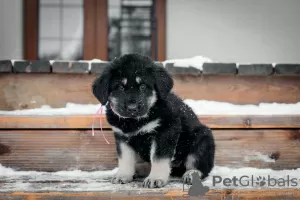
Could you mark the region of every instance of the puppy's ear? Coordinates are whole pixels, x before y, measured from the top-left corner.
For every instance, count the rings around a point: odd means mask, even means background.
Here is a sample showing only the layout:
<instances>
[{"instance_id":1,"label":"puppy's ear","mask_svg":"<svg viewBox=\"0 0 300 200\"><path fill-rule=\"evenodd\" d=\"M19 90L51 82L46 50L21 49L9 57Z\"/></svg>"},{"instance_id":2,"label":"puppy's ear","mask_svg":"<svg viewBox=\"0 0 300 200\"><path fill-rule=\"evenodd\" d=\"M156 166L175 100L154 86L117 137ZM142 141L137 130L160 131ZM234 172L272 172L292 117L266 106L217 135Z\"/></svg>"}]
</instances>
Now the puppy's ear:
<instances>
[{"instance_id":1,"label":"puppy's ear","mask_svg":"<svg viewBox=\"0 0 300 200\"><path fill-rule=\"evenodd\" d=\"M155 83L155 87L157 91L160 98L165 99L172 89L174 84L171 75L167 72L165 68L161 67L156 65L154 72Z\"/></svg>"},{"instance_id":2,"label":"puppy's ear","mask_svg":"<svg viewBox=\"0 0 300 200\"><path fill-rule=\"evenodd\" d=\"M94 95L102 105L105 105L107 103L109 94L109 86L111 78L111 72L109 68L107 68L103 71L102 75L95 80L92 86L92 90Z\"/></svg>"}]
</instances>

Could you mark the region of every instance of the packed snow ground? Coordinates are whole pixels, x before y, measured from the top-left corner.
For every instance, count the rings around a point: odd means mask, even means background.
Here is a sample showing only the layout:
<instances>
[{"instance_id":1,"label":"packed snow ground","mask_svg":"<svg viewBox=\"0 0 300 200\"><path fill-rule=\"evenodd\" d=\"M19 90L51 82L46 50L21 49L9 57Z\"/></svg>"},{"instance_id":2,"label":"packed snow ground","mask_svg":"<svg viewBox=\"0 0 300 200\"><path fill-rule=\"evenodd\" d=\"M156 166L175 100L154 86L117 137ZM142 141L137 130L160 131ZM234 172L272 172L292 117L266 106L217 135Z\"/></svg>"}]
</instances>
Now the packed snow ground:
<instances>
[{"instance_id":1,"label":"packed snow ground","mask_svg":"<svg viewBox=\"0 0 300 200\"><path fill-rule=\"evenodd\" d=\"M187 99L183 101L192 108L197 115L300 115L300 102L294 104L274 103L261 103L257 105L237 105L225 102L210 101L204 100L195 100ZM40 108L8 111L0 111L0 115L77 115L88 115L95 114L101 105L99 104L81 104L67 103L64 108L52 108L46 104ZM102 112L105 113L105 107Z\"/></svg>"},{"instance_id":2,"label":"packed snow ground","mask_svg":"<svg viewBox=\"0 0 300 200\"><path fill-rule=\"evenodd\" d=\"M45 172L29 171L16 171L10 168L3 167L0 163L0 192L27 191L25 192L50 191L110 191L133 190L143 191L142 185L142 178L136 181L125 185L115 185L110 183L110 180L118 170L116 168L112 170L87 172L78 170L72 171ZM293 170L278 170L250 168L232 168L215 166L211 174L203 183L204 186L207 186L211 189L233 188L237 189L258 188L300 188L300 168ZM242 181L237 183L237 187L232 184L231 186L226 186L221 183L217 183L213 187L213 181L214 177L221 177L223 181L226 177L231 179L235 176L239 179L243 176ZM275 179L285 179L294 180L297 185L288 184L282 185L274 185L275 182L269 182L275 186L268 186L268 177ZM175 179L174 178L162 189L182 189L183 186L179 178ZM259 176L266 181L266 185L262 186L258 185L257 179ZM254 181L251 183L252 177ZM219 180L219 178L215 178L215 180Z\"/></svg>"}]
</instances>

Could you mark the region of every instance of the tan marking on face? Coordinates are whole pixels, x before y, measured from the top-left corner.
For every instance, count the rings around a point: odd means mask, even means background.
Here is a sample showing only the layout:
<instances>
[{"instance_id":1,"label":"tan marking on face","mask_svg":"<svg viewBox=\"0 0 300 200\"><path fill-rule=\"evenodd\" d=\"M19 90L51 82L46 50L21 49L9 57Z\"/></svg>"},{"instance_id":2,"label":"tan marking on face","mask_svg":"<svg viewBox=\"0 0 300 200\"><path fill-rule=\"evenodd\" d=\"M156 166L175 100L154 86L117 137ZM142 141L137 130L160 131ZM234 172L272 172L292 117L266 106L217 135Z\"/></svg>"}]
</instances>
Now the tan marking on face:
<instances>
[{"instance_id":1,"label":"tan marking on face","mask_svg":"<svg viewBox=\"0 0 300 200\"><path fill-rule=\"evenodd\" d=\"M141 83L141 78L140 77L136 77L136 81L138 84Z\"/></svg>"},{"instance_id":2,"label":"tan marking on face","mask_svg":"<svg viewBox=\"0 0 300 200\"><path fill-rule=\"evenodd\" d=\"M127 83L127 78L124 78L122 81L122 82L125 86Z\"/></svg>"}]
</instances>

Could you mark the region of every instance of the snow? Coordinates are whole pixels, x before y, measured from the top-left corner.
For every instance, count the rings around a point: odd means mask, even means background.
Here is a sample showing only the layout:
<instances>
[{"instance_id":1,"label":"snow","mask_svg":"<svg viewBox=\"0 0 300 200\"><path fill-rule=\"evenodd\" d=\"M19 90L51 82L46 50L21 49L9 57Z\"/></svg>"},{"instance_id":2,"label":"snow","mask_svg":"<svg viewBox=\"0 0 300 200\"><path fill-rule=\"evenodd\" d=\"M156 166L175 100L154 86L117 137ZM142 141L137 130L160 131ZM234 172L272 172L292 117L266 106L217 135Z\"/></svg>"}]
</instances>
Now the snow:
<instances>
[{"instance_id":1,"label":"snow","mask_svg":"<svg viewBox=\"0 0 300 200\"><path fill-rule=\"evenodd\" d=\"M187 99L183 101L192 108L194 112L198 115L300 115L300 102L294 104L274 103L261 103L257 105L239 105L233 104L226 102L222 102L203 100L195 100ZM19 110L5 111L0 111L0 115L36 115L40 116L57 115L88 115L95 114L98 109L100 108L101 104L81 104L67 103L65 107L61 108L52 108L48 105L44 105L40 108ZM103 109L103 113L105 113L105 106Z\"/></svg>"},{"instance_id":2,"label":"snow","mask_svg":"<svg viewBox=\"0 0 300 200\"><path fill-rule=\"evenodd\" d=\"M270 162L274 163L275 161L275 159L270 158L270 156L269 155L265 155L259 152L253 152L252 155L247 155L244 157L244 161L248 162L253 161L261 161L270 163Z\"/></svg>"},{"instance_id":3,"label":"snow","mask_svg":"<svg viewBox=\"0 0 300 200\"><path fill-rule=\"evenodd\" d=\"M165 67L167 63L174 63L174 67L193 67L198 69L202 71L203 69L203 63L209 63L218 62L222 63L222 61L213 61L212 59L205 56L197 55L199 56L189 57L191 58L173 59L167 60L163 62L164 67ZM256 63L249 63L245 62L243 63L236 63L236 66L238 69L240 65L251 65ZM276 63L271 63L273 67L274 69L276 65ZM266 63L264 64L269 64L270 63ZM225 61L224 63L226 63ZM263 64L265 63L261 63Z\"/></svg>"},{"instance_id":4,"label":"snow","mask_svg":"<svg viewBox=\"0 0 300 200\"><path fill-rule=\"evenodd\" d=\"M47 172L27 171L18 171L14 169L6 167L5 167L0 164L0 177L8 177L12 179L14 179L17 177L21 177L28 176L37 177L41 178L38 180L50 180L49 177L57 177L62 178L66 180L70 180L70 178L87 177L96 177L100 178L111 177L117 172L117 168L113 169L114 170L100 171L96 171L90 172L78 170L67 171Z\"/></svg>"},{"instance_id":5,"label":"snow","mask_svg":"<svg viewBox=\"0 0 300 200\"><path fill-rule=\"evenodd\" d=\"M300 115L300 102L293 104L275 103L261 103L257 105L247 104L249 105L238 105L226 102L221 102L202 100L194 100L188 99L183 101L192 108L196 114L201 115Z\"/></svg>"},{"instance_id":6,"label":"snow","mask_svg":"<svg viewBox=\"0 0 300 200\"><path fill-rule=\"evenodd\" d=\"M237 69L238 69L240 65L248 65L257 64L255 63L236 63L236 65ZM277 63L271 63L272 67L275 68L276 64ZM271 64L269 63L258 63L261 64Z\"/></svg>"},{"instance_id":7,"label":"snow","mask_svg":"<svg viewBox=\"0 0 300 200\"><path fill-rule=\"evenodd\" d=\"M50 65L52 66L53 64L56 60L49 60Z\"/></svg>"},{"instance_id":8,"label":"snow","mask_svg":"<svg viewBox=\"0 0 300 200\"><path fill-rule=\"evenodd\" d=\"M173 59L167 60L163 62L163 64L165 67L167 63L174 63L174 67L192 67L196 68L200 70L203 70L203 65L206 61L206 63L211 63L212 61L211 59L203 56L193 56L195 57L180 59Z\"/></svg>"},{"instance_id":9,"label":"snow","mask_svg":"<svg viewBox=\"0 0 300 200\"><path fill-rule=\"evenodd\" d=\"M77 62L86 62L90 65L89 66L88 70L91 71L91 64L94 63L100 63L105 62L99 59L93 59L91 60L80 60Z\"/></svg>"},{"instance_id":10,"label":"snow","mask_svg":"<svg viewBox=\"0 0 300 200\"><path fill-rule=\"evenodd\" d=\"M0 111L0 115L73 115L77 114L80 115L80 114L84 115L95 114L101 105L99 104L81 104L67 103L65 107L61 108L52 108L48 105L44 105L39 108L33 109L18 110L8 111ZM105 108L103 108L104 113L105 112Z\"/></svg>"},{"instance_id":11,"label":"snow","mask_svg":"<svg viewBox=\"0 0 300 200\"><path fill-rule=\"evenodd\" d=\"M18 61L16 62L23 61L25 60L17 59L12 59L14 60L11 60L13 68L16 61Z\"/></svg>"},{"instance_id":12,"label":"snow","mask_svg":"<svg viewBox=\"0 0 300 200\"><path fill-rule=\"evenodd\" d=\"M38 191L107 191L134 190L144 191L144 190L141 186L143 179L138 179L131 183L122 185L115 185L110 183L111 178L115 175L118 169L116 168L112 170L100 171L94 171L90 172L78 170L68 171L48 172L38 171L17 171L13 169L4 167L0 163L0 192L27 191L25 192ZM210 189L233 188L237 189L254 188L262 188L268 186L262 186L252 185L243 186L239 184L236 186L226 186L220 183L213 185L213 180L215 177L228 178L232 179L235 175L238 179L244 176L248 176L249 179L243 177L242 181L245 185L245 182L250 180L253 176L254 180L257 180L257 177L261 176L267 179L269 176L276 179L289 177L290 181L293 177L298 179L298 185L273 186L273 188L300 188L300 182L299 178L300 174L300 168L292 170L282 170L262 169L246 167L238 168L233 168L221 166L215 166L210 175L203 183L204 186L208 186ZM162 189L182 189L181 178L171 178L169 183Z\"/></svg>"}]
</instances>

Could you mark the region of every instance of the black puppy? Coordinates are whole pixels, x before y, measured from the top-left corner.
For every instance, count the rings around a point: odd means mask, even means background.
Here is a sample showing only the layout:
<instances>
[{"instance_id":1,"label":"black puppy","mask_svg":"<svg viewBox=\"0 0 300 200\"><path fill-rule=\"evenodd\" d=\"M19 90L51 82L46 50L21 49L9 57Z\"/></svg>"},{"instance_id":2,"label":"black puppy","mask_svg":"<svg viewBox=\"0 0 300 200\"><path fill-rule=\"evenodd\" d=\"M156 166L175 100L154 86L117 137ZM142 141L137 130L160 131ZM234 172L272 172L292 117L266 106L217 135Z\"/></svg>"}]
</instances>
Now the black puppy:
<instances>
[{"instance_id":1,"label":"black puppy","mask_svg":"<svg viewBox=\"0 0 300 200\"><path fill-rule=\"evenodd\" d=\"M197 172L201 178L207 177L214 166L215 145L213 136L210 129L206 126L201 124L191 108L186 105L181 99L171 92L173 85L173 79L164 68L157 65L148 57L136 54L127 54L113 61L104 71L100 77L96 79L92 87L93 93L102 105L106 105L106 113L107 119L114 132L118 157L118 164L119 168L117 174L112 180L113 183L127 183L133 180L137 159L140 158L146 162L151 163L151 170L149 175L144 181L143 186L152 188L155 187L163 187L168 181L170 175L180 169L184 169L183 179L185 183L191 184L192 180L192 173Z\"/></svg>"}]
</instances>

